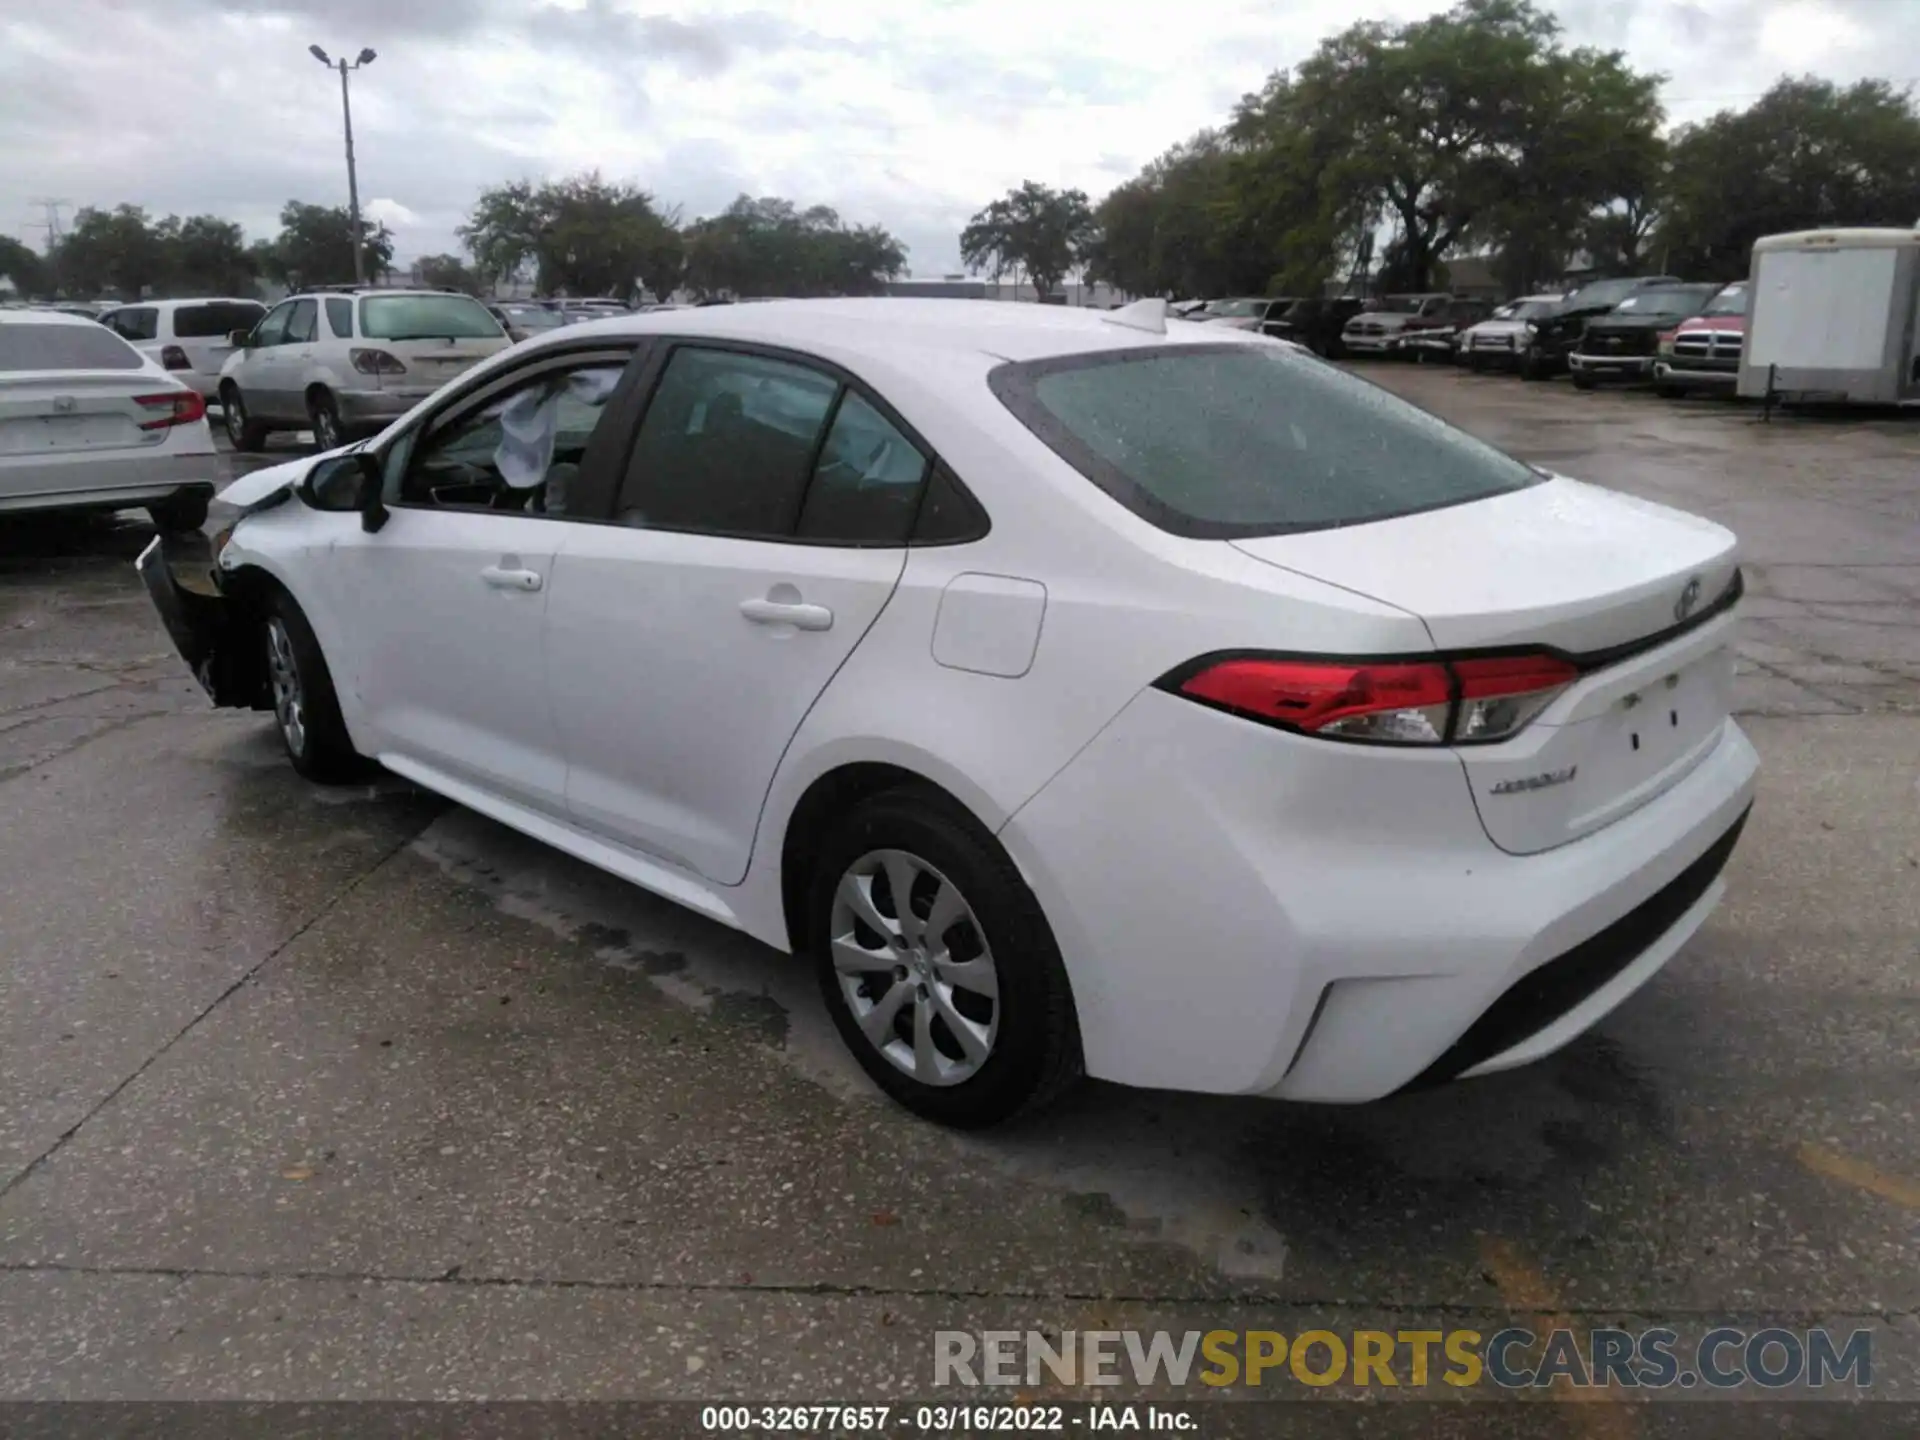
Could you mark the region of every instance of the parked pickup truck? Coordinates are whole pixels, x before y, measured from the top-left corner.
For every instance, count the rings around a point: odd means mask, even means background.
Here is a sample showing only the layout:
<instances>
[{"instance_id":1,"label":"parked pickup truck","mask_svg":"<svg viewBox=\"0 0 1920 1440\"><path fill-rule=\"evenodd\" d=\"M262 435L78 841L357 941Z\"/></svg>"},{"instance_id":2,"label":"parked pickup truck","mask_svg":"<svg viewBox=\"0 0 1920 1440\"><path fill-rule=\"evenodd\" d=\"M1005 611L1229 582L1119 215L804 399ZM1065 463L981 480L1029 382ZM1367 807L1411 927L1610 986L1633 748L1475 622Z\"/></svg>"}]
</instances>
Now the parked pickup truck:
<instances>
[{"instance_id":1,"label":"parked pickup truck","mask_svg":"<svg viewBox=\"0 0 1920 1440\"><path fill-rule=\"evenodd\" d=\"M1542 380L1568 369L1568 357L1575 349L1589 321L1614 309L1622 302L1644 290L1659 285L1683 283L1676 276L1618 277L1592 282L1568 297L1551 315L1536 321L1526 349L1521 352L1515 367L1523 380Z\"/></svg>"},{"instance_id":2,"label":"parked pickup truck","mask_svg":"<svg viewBox=\"0 0 1920 1440\"><path fill-rule=\"evenodd\" d=\"M1644 382L1651 379L1660 337L1685 319L1700 313L1722 287L1716 284L1654 285L1625 300L1608 313L1590 320L1568 358L1573 383L1579 389L1592 389L1605 380Z\"/></svg>"},{"instance_id":3,"label":"parked pickup truck","mask_svg":"<svg viewBox=\"0 0 1920 1440\"><path fill-rule=\"evenodd\" d=\"M1340 336L1344 351L1354 355L1384 355L1394 352L1394 343L1405 330L1434 327L1442 324L1454 298L1444 293L1386 295L1368 303L1366 309L1346 322Z\"/></svg>"},{"instance_id":4,"label":"parked pickup truck","mask_svg":"<svg viewBox=\"0 0 1920 1440\"><path fill-rule=\"evenodd\" d=\"M1662 337L1653 370L1655 392L1667 398L1676 398L1692 390L1710 390L1731 394L1736 387L1747 326L1749 283L1741 280L1725 286L1699 315L1683 320L1676 330Z\"/></svg>"}]
</instances>

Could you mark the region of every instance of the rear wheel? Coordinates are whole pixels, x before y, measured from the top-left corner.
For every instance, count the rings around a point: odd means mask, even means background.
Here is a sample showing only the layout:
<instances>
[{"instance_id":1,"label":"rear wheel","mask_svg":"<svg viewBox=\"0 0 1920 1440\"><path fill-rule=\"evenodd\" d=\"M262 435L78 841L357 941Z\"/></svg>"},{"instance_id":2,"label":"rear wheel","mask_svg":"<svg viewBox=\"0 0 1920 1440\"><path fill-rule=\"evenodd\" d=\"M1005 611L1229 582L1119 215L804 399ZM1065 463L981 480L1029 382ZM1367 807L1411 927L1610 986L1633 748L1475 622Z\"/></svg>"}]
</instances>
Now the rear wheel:
<instances>
[{"instance_id":1,"label":"rear wheel","mask_svg":"<svg viewBox=\"0 0 1920 1440\"><path fill-rule=\"evenodd\" d=\"M301 609L286 592L275 590L267 602L263 628L267 672L277 728L292 765L303 777L321 783L343 783L366 777L373 766L353 749L339 708L336 691L320 647Z\"/></svg>"},{"instance_id":2,"label":"rear wheel","mask_svg":"<svg viewBox=\"0 0 1920 1440\"><path fill-rule=\"evenodd\" d=\"M318 448L322 451L333 450L345 443L341 422L335 400L326 390L316 389L308 396L308 409L310 424Z\"/></svg>"},{"instance_id":3,"label":"rear wheel","mask_svg":"<svg viewBox=\"0 0 1920 1440\"><path fill-rule=\"evenodd\" d=\"M1050 1101L1080 1073L1078 1030L1065 968L1038 902L995 839L943 794L907 786L862 802L835 827L820 853L811 888L806 948L813 953L820 987L836 1027L862 1067L883 1091L923 1117L964 1129L993 1125Z\"/></svg>"},{"instance_id":4,"label":"rear wheel","mask_svg":"<svg viewBox=\"0 0 1920 1440\"><path fill-rule=\"evenodd\" d=\"M204 492L186 492L172 497L167 501L148 507L149 516L158 530L169 533L184 533L199 530L205 525L209 511L210 497Z\"/></svg>"},{"instance_id":5,"label":"rear wheel","mask_svg":"<svg viewBox=\"0 0 1920 1440\"><path fill-rule=\"evenodd\" d=\"M237 451L256 452L264 447L268 432L264 426L250 417L245 402L237 385L229 381L220 391L224 427L230 442Z\"/></svg>"}]
</instances>

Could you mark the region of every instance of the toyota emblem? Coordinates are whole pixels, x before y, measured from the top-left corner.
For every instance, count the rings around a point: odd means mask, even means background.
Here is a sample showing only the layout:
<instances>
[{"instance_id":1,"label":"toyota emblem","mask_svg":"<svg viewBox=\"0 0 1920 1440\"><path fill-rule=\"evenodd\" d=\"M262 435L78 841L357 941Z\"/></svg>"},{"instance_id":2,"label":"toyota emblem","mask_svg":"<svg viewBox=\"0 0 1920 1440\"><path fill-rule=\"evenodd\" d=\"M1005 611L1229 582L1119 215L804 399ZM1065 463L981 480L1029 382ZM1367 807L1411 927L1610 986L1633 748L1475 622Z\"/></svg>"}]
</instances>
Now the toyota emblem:
<instances>
[{"instance_id":1,"label":"toyota emblem","mask_svg":"<svg viewBox=\"0 0 1920 1440\"><path fill-rule=\"evenodd\" d=\"M1674 614L1676 621L1684 622L1697 606L1702 590L1701 576L1695 575L1687 581L1674 607Z\"/></svg>"}]
</instances>

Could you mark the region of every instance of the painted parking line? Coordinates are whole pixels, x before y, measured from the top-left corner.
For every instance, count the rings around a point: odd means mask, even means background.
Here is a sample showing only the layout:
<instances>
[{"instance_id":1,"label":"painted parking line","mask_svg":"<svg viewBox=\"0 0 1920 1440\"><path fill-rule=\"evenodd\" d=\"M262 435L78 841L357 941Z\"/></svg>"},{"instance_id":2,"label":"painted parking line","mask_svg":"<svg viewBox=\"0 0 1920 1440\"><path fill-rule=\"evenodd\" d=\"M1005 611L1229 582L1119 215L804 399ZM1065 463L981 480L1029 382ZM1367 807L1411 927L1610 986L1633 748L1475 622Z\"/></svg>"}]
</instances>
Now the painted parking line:
<instances>
[{"instance_id":1,"label":"painted parking line","mask_svg":"<svg viewBox=\"0 0 1920 1440\"><path fill-rule=\"evenodd\" d=\"M1909 1209L1920 1210L1920 1183L1884 1173L1865 1163L1804 1142L1798 1149L1797 1157L1803 1166L1814 1173L1842 1182Z\"/></svg>"},{"instance_id":2,"label":"painted parking line","mask_svg":"<svg viewBox=\"0 0 1920 1440\"><path fill-rule=\"evenodd\" d=\"M1481 1244L1481 1260L1508 1308L1531 1318L1536 1334L1577 1327L1563 1312L1561 1303L1544 1274L1509 1241L1488 1237ZM1574 1404L1578 1408L1569 1414L1569 1432L1586 1440L1631 1440L1638 1432L1637 1418L1610 1389L1575 1387L1567 1376L1554 1378L1549 1392L1555 1400Z\"/></svg>"}]
</instances>

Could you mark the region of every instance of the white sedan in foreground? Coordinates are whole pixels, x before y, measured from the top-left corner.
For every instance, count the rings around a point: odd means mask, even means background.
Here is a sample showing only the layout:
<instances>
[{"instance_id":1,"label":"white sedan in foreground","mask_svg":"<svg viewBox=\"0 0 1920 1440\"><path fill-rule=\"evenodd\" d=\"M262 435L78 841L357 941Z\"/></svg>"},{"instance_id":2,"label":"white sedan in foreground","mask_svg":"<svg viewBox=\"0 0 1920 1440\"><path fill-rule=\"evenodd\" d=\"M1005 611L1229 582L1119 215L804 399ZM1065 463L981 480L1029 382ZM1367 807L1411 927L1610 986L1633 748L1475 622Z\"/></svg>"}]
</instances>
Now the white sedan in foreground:
<instances>
[{"instance_id":1,"label":"white sedan in foreground","mask_svg":"<svg viewBox=\"0 0 1920 1440\"><path fill-rule=\"evenodd\" d=\"M196 529L204 522L220 468L202 397L107 328L90 319L43 310L0 310L0 515L52 511L145 507L161 529Z\"/></svg>"},{"instance_id":2,"label":"white sedan in foreground","mask_svg":"<svg viewBox=\"0 0 1920 1440\"><path fill-rule=\"evenodd\" d=\"M843 1037L878 1085L923 1116L986 1125L1045 1099L1080 1072L1135 1085L1348 1102L1547 1055L1601 1018L1671 958L1710 913L1755 788L1756 754L1728 714L1738 574L1734 536L1708 521L1535 470L1289 344L1166 318L1158 301L1115 312L939 301L857 300L741 305L623 317L555 331L481 364L364 446L259 472L229 489L244 516L216 541L218 599L177 586L158 541L140 567L177 643L218 704L272 709L295 767L323 781L379 765L811 963Z\"/></svg>"}]
</instances>

